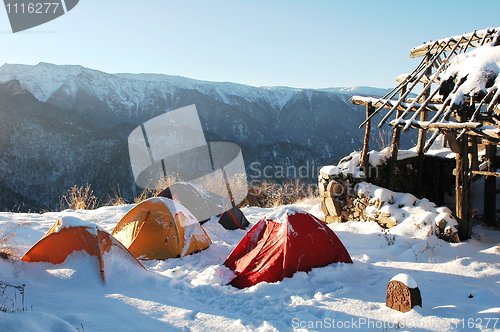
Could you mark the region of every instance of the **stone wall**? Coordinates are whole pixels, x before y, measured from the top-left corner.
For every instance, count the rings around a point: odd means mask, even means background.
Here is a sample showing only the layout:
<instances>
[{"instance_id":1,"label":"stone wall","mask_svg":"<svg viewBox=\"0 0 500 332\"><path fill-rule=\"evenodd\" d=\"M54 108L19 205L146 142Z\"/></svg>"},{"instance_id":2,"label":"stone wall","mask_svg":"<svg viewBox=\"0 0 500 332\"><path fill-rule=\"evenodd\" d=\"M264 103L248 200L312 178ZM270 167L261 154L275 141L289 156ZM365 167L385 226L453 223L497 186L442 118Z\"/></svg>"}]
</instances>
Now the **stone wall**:
<instances>
[{"instance_id":1,"label":"stone wall","mask_svg":"<svg viewBox=\"0 0 500 332\"><path fill-rule=\"evenodd\" d=\"M440 207L426 199L418 199L414 195L402 193L396 193L367 182L365 174L356 167L344 168L340 166L326 166L321 169L318 184L321 201L321 207L324 214L326 223L353 221L374 221L384 228L392 228L404 219L403 216L415 207L422 205L421 211L429 211L422 225L426 227L438 237L448 241L458 242L458 223L448 207ZM377 196L372 192L377 191L384 193ZM394 217L389 211L396 213Z\"/></svg>"}]
</instances>

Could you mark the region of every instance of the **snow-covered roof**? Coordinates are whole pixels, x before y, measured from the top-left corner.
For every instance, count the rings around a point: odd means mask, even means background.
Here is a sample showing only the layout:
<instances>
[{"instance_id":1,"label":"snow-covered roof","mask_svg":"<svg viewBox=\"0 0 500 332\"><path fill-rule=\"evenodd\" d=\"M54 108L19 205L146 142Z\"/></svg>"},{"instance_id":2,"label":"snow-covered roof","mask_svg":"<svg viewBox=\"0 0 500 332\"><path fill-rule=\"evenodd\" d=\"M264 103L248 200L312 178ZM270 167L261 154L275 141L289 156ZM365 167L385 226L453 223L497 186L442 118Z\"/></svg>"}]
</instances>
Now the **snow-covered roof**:
<instances>
[{"instance_id":1,"label":"snow-covered roof","mask_svg":"<svg viewBox=\"0 0 500 332\"><path fill-rule=\"evenodd\" d=\"M457 133L457 140L464 134L479 136L495 144L500 144L500 111L499 107L500 97L500 28L489 28L457 36L442 39L427 43L412 49L411 57L422 56L422 60L412 73L399 76L397 81L400 82L392 91L382 98L370 98L359 96L353 96L350 101L355 104L368 105L375 108L371 116L362 125L383 109L389 109L377 126L381 128L386 122L395 127L403 127L405 132L412 128L433 130L434 134L425 146L424 153L441 133L453 131ZM428 120L419 120L422 112L428 112ZM408 98L413 90L418 92L417 98ZM467 110L467 116L459 115L460 110ZM425 84L419 93L417 87L419 83ZM397 112L395 119L391 120Z\"/></svg>"}]
</instances>

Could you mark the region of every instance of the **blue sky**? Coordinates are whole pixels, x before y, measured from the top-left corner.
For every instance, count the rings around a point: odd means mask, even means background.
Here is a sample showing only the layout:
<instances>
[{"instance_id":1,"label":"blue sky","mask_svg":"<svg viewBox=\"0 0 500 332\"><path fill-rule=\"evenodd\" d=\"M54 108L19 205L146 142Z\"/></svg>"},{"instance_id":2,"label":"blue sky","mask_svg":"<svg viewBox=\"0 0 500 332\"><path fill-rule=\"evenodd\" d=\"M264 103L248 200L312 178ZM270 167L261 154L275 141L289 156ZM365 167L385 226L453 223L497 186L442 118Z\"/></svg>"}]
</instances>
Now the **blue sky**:
<instances>
[{"instance_id":1,"label":"blue sky","mask_svg":"<svg viewBox=\"0 0 500 332\"><path fill-rule=\"evenodd\" d=\"M80 0L79 4L64 16L24 32L12 34L5 9L0 9L0 64L9 63L35 64L42 62L61 64L76 64L111 73L160 73L213 81L228 81L257 86L288 86L304 88L319 88L362 85L380 87L393 87L397 75L412 71L420 60L408 58L410 49L426 41L500 25L500 4L499 0L487 1L404 1L326 1L258 0L248 1L150 0L144 1Z\"/></svg>"}]
</instances>

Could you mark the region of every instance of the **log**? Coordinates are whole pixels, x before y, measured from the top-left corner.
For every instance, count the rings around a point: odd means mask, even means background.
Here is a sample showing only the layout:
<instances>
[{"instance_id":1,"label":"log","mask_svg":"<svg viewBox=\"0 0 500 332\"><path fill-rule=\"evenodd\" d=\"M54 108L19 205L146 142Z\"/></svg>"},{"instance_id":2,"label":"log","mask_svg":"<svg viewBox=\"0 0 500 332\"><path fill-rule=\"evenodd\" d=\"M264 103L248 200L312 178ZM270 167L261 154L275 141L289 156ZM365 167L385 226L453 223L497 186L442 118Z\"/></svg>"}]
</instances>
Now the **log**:
<instances>
[{"instance_id":1,"label":"log","mask_svg":"<svg viewBox=\"0 0 500 332\"><path fill-rule=\"evenodd\" d=\"M365 170L368 169L369 159L369 144L371 128L371 121L370 119L367 123L365 130L364 142L363 149L360 156L360 166L364 167ZM371 104L371 103L366 104L367 119L369 119L374 110L374 108Z\"/></svg>"},{"instance_id":2,"label":"log","mask_svg":"<svg viewBox=\"0 0 500 332\"><path fill-rule=\"evenodd\" d=\"M419 75L415 81L411 85L409 88L383 118L378 125L378 128L381 128L383 125L389 118L401 103L409 94L419 82L424 75L430 75L432 72L433 63L439 58L441 54L444 50L444 48L431 58L430 54L426 56L426 62L425 60L426 65L424 70ZM406 109L405 113L409 111L414 103L411 103ZM424 90L420 94L427 92L424 86Z\"/></svg>"},{"instance_id":3,"label":"log","mask_svg":"<svg viewBox=\"0 0 500 332\"><path fill-rule=\"evenodd\" d=\"M322 199L321 202L321 209L323 213L325 216L325 217L329 215L328 209L326 208L326 204L325 199Z\"/></svg>"},{"instance_id":4,"label":"log","mask_svg":"<svg viewBox=\"0 0 500 332\"><path fill-rule=\"evenodd\" d=\"M382 226L386 228L391 228L396 226L397 225L397 221L389 217L383 216L385 215L380 215L377 220L378 223Z\"/></svg>"},{"instance_id":5,"label":"log","mask_svg":"<svg viewBox=\"0 0 500 332\"><path fill-rule=\"evenodd\" d=\"M456 132L452 130L447 130L446 132L445 130L445 135L450 147L451 151L457 154L461 154L463 151L462 147L458 142L456 136Z\"/></svg>"},{"instance_id":6,"label":"log","mask_svg":"<svg viewBox=\"0 0 500 332\"><path fill-rule=\"evenodd\" d=\"M456 213L459 224L459 237L461 241L471 238L472 224L472 212L471 205L472 201L471 194L471 179L469 175L468 140L468 135L464 135L458 143L460 146L461 153L456 154ZM457 109L457 120L461 122L467 119L467 111L463 108Z\"/></svg>"},{"instance_id":7,"label":"log","mask_svg":"<svg viewBox=\"0 0 500 332\"><path fill-rule=\"evenodd\" d=\"M406 89L407 85L419 72L423 70L425 62L425 59L422 59L420 63L414 70L411 74L407 75L405 79L396 87L393 89L382 98L378 99L380 100L384 100L386 101L380 105L372 114L369 118L365 119L365 121L358 127L361 128L376 114L383 108L384 108L387 102L400 91L403 87Z\"/></svg>"},{"instance_id":8,"label":"log","mask_svg":"<svg viewBox=\"0 0 500 332\"><path fill-rule=\"evenodd\" d=\"M338 200L331 197L326 197L325 200L326 209L328 210L328 215L333 216L341 216L342 211L341 202Z\"/></svg>"},{"instance_id":9,"label":"log","mask_svg":"<svg viewBox=\"0 0 500 332\"><path fill-rule=\"evenodd\" d=\"M330 180L327 187L326 194L327 197L337 197L343 194L345 190L343 184L333 180Z\"/></svg>"},{"instance_id":10,"label":"log","mask_svg":"<svg viewBox=\"0 0 500 332\"><path fill-rule=\"evenodd\" d=\"M480 171L472 171L473 174L481 175L486 176L491 176L500 177L500 173L496 172Z\"/></svg>"},{"instance_id":11,"label":"log","mask_svg":"<svg viewBox=\"0 0 500 332\"><path fill-rule=\"evenodd\" d=\"M488 169L489 174L485 176L484 191L484 216L483 214L484 220L488 225L493 226L496 224L496 175L491 175L491 173L496 173L497 166L496 163L496 155L497 149L496 145L488 144L486 147L486 154Z\"/></svg>"},{"instance_id":12,"label":"log","mask_svg":"<svg viewBox=\"0 0 500 332\"><path fill-rule=\"evenodd\" d=\"M379 107L383 104L385 108L392 108L398 102L394 100L379 99L371 97L358 96L356 95L350 98L350 102L355 105L361 105L366 106L370 103L374 107ZM442 105L436 104L438 105L430 104L425 107L430 111L437 111ZM405 102L401 102L397 108L398 110L405 111L410 104ZM423 105L419 103L415 103L415 104L412 110L416 110ZM383 103L388 102L385 105Z\"/></svg>"},{"instance_id":13,"label":"log","mask_svg":"<svg viewBox=\"0 0 500 332\"><path fill-rule=\"evenodd\" d=\"M408 74L401 74L396 78L396 82L404 82L407 80L408 76ZM420 80L420 83L427 83L431 82L431 80L428 76L424 75ZM439 83L439 77L435 76L433 77L432 78L432 82L435 83ZM412 99L408 98L408 101L412 101Z\"/></svg>"},{"instance_id":14,"label":"log","mask_svg":"<svg viewBox=\"0 0 500 332\"><path fill-rule=\"evenodd\" d=\"M410 311L413 307L417 305L422 307L422 300L420 292L418 286L412 277L408 275L404 274L399 274L392 279L389 283L387 287L386 306L391 308L402 312L406 312Z\"/></svg>"},{"instance_id":15,"label":"log","mask_svg":"<svg viewBox=\"0 0 500 332\"><path fill-rule=\"evenodd\" d=\"M394 127L393 138L392 136L391 153L389 163L388 177L389 187L390 190L394 190L395 182L395 177L398 154L400 142L401 132L401 127ZM401 94L401 99L406 91L407 86L405 85L401 90ZM398 118L403 114L399 109L397 112L396 118Z\"/></svg>"},{"instance_id":16,"label":"log","mask_svg":"<svg viewBox=\"0 0 500 332\"><path fill-rule=\"evenodd\" d=\"M326 216L325 219L325 223L330 224L328 223L342 222L342 217L340 216Z\"/></svg>"},{"instance_id":17,"label":"log","mask_svg":"<svg viewBox=\"0 0 500 332\"><path fill-rule=\"evenodd\" d=\"M410 124L412 127L420 129L454 129L452 130L461 129L466 129L479 128L484 125L480 122L466 122L462 123L452 122L432 122L428 121L408 120L398 123L398 120L392 120L390 123L391 126L396 126L401 127Z\"/></svg>"},{"instance_id":18,"label":"log","mask_svg":"<svg viewBox=\"0 0 500 332\"><path fill-rule=\"evenodd\" d=\"M423 97L424 101L420 108L417 109L411 119L411 121L416 120L419 114L421 114L421 121L427 121L427 112L426 108L432 99L437 93L444 82L440 82L438 87L430 94L430 89L433 83L429 80L430 81L424 83L424 87L420 93L412 102L405 113L402 117L404 118L408 112L408 109L412 107L418 101ZM432 68L429 68L425 75L436 77L438 76L448 62L452 54L449 54L447 58L441 64L437 69L435 74L432 75ZM422 152L425 142L425 129L420 129L419 134L419 144L416 150ZM406 132L409 130L410 122L405 126L404 131ZM425 57L429 61L431 60L429 54ZM423 135L424 143L422 143L421 135ZM458 43L453 50L454 51L458 45Z\"/></svg>"}]
</instances>

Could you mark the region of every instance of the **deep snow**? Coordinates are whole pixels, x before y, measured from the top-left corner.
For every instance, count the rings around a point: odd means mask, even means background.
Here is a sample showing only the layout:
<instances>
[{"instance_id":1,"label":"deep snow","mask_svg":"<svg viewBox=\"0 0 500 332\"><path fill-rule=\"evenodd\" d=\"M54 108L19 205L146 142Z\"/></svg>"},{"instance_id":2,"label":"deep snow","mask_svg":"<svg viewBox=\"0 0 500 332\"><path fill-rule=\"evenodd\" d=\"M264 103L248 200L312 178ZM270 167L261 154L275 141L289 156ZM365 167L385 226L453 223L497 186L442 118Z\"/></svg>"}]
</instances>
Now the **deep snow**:
<instances>
[{"instance_id":1,"label":"deep snow","mask_svg":"<svg viewBox=\"0 0 500 332\"><path fill-rule=\"evenodd\" d=\"M438 239L417 221L423 216L410 214L401 224L389 230L384 230L374 222L352 222L329 224L351 254L354 264L336 264L314 269L310 273L300 272L280 282L270 284L264 283L242 290L226 285L233 273L221 264L245 234L244 230L227 231L213 219L204 226L213 243L207 250L181 258L162 261L141 261L147 270L128 263L118 256L107 255L105 265L107 278L104 284L91 257L82 253L76 253L61 265L0 260L0 280L16 285L25 284L25 305L29 311L10 314L0 313L0 331L71 331L66 322L80 331L257 331L326 330L426 331L471 330L491 331L500 329L500 232L476 227L473 239L462 243L448 243ZM14 230L17 234L15 246L23 255L60 217L70 216L94 223L109 232L133 205L124 205L116 207L105 207L94 210L70 210L40 214L0 213L0 229L5 231L22 224ZM414 278L421 292L423 307L416 307L408 313L400 313L385 306L386 287L390 280L399 273L406 273ZM264 216L284 208L272 209L248 207L242 210L253 226ZM310 200L292 206L322 217L319 200Z\"/></svg>"}]
</instances>

